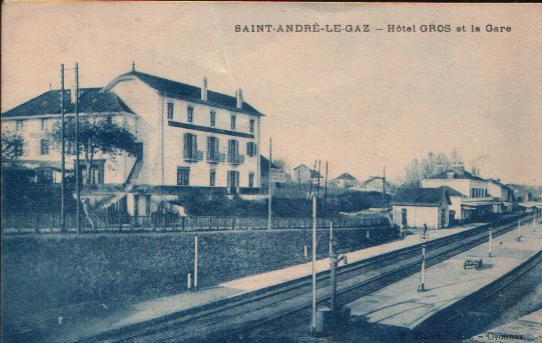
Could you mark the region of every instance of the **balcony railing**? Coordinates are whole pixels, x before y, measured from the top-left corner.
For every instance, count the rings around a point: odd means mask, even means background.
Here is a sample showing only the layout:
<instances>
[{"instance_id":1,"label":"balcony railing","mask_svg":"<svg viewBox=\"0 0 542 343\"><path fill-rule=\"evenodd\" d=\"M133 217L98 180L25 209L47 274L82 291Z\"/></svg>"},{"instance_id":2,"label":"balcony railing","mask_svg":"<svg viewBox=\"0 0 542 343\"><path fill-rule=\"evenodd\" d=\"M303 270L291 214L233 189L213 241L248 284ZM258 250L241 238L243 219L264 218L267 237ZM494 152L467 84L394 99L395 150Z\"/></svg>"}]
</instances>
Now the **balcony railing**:
<instances>
[{"instance_id":1,"label":"balcony railing","mask_svg":"<svg viewBox=\"0 0 542 343\"><path fill-rule=\"evenodd\" d=\"M201 161L203 158L203 152L201 151L193 150L189 150L184 152L184 157L185 161L190 162L194 162Z\"/></svg>"},{"instance_id":2,"label":"balcony railing","mask_svg":"<svg viewBox=\"0 0 542 343\"><path fill-rule=\"evenodd\" d=\"M229 156L228 154L228 162L232 164L240 164L244 163L244 155L240 155L238 154L234 155L230 154Z\"/></svg>"},{"instance_id":3,"label":"balcony railing","mask_svg":"<svg viewBox=\"0 0 542 343\"><path fill-rule=\"evenodd\" d=\"M225 160L225 154L223 153L216 152L212 153L208 153L207 156L207 161L210 163L217 163L224 162Z\"/></svg>"}]
</instances>

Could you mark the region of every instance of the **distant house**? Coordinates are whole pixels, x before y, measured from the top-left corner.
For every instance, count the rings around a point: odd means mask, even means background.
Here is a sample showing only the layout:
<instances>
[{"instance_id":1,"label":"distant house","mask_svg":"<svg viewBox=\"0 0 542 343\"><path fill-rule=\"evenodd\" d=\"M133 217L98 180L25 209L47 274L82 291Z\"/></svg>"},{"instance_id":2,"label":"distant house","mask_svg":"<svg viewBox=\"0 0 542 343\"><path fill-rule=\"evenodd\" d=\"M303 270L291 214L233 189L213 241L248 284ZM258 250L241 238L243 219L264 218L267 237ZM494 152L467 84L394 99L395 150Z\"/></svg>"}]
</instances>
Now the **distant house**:
<instances>
[{"instance_id":1,"label":"distant house","mask_svg":"<svg viewBox=\"0 0 542 343\"><path fill-rule=\"evenodd\" d=\"M507 186L512 190L514 197L517 202L525 202L530 201L532 197L532 193L530 193L528 189L527 189L523 186L515 184L508 184Z\"/></svg>"},{"instance_id":2,"label":"distant house","mask_svg":"<svg viewBox=\"0 0 542 343\"><path fill-rule=\"evenodd\" d=\"M449 209L451 202L448 189L444 188L418 188L400 187L397 191L391 202L393 220L394 224L404 227L423 227L425 223L429 228L444 228L449 226Z\"/></svg>"},{"instance_id":3,"label":"distant house","mask_svg":"<svg viewBox=\"0 0 542 343\"><path fill-rule=\"evenodd\" d=\"M392 187L393 187L389 182L385 181L383 177L379 176L374 176L362 182L357 186L354 188L357 190L371 192L371 191L376 192L382 192L391 193L392 191ZM385 189L384 187L385 184Z\"/></svg>"},{"instance_id":4,"label":"distant house","mask_svg":"<svg viewBox=\"0 0 542 343\"><path fill-rule=\"evenodd\" d=\"M462 209L462 200L465 196L463 194L452 188L447 186L442 186L441 189L445 189L450 199L449 214L449 224L450 226L458 222L462 223L462 215L461 217Z\"/></svg>"},{"instance_id":5,"label":"distant house","mask_svg":"<svg viewBox=\"0 0 542 343\"><path fill-rule=\"evenodd\" d=\"M292 177L294 182L301 183L311 183L311 182L315 183L319 182L317 181L322 178L321 174L316 170L310 168L306 165L305 164L301 164L293 169L293 173Z\"/></svg>"},{"instance_id":6,"label":"distant house","mask_svg":"<svg viewBox=\"0 0 542 343\"><path fill-rule=\"evenodd\" d=\"M462 194L461 203L461 211L455 213L455 219L462 221L467 221L476 218L481 218L490 213L498 213L502 202L494 199L490 192L490 186L488 180L482 178L465 170L463 165L453 166L446 170L423 180L421 182L423 188L428 188L449 187ZM454 210L458 210L456 207Z\"/></svg>"},{"instance_id":7,"label":"distant house","mask_svg":"<svg viewBox=\"0 0 542 343\"><path fill-rule=\"evenodd\" d=\"M262 186L262 192L267 193L269 182L269 174L271 171L271 182L275 183L284 183L288 181L288 177L284 170L282 169L274 163L270 163L269 159L260 154L260 162Z\"/></svg>"},{"instance_id":8,"label":"distant house","mask_svg":"<svg viewBox=\"0 0 542 343\"><path fill-rule=\"evenodd\" d=\"M496 204L493 212L497 213L501 213L510 211L513 209L513 205L515 201L514 192L512 188L504 184L498 179L488 179L488 190L489 194L495 200L499 202Z\"/></svg>"},{"instance_id":9,"label":"distant house","mask_svg":"<svg viewBox=\"0 0 542 343\"><path fill-rule=\"evenodd\" d=\"M350 188L355 186L358 184L358 180L353 176L349 173L345 172L346 173L343 173L337 177L330 181L330 184L337 187L346 188Z\"/></svg>"}]
</instances>

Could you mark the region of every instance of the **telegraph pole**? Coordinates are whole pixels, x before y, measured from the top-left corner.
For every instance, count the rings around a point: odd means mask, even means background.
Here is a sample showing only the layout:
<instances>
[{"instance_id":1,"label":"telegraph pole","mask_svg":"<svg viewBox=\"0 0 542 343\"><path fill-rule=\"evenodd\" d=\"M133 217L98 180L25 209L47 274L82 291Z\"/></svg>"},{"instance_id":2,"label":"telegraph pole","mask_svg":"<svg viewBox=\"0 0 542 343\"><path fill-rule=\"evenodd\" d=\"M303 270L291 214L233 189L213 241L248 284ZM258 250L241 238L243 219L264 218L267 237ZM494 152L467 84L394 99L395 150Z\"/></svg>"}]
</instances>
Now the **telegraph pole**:
<instances>
[{"instance_id":1,"label":"telegraph pole","mask_svg":"<svg viewBox=\"0 0 542 343\"><path fill-rule=\"evenodd\" d=\"M198 291L198 271L199 263L198 258L199 260L198 241L198 237L196 234L194 237L194 290Z\"/></svg>"},{"instance_id":2,"label":"telegraph pole","mask_svg":"<svg viewBox=\"0 0 542 343\"><path fill-rule=\"evenodd\" d=\"M272 176L272 137L270 137L269 140L269 155L268 176L268 224L267 226L268 230L272 230Z\"/></svg>"},{"instance_id":3,"label":"telegraph pole","mask_svg":"<svg viewBox=\"0 0 542 343\"><path fill-rule=\"evenodd\" d=\"M61 64L61 231L64 232L66 231L65 214L65 97L64 74L64 64Z\"/></svg>"},{"instance_id":4,"label":"telegraph pole","mask_svg":"<svg viewBox=\"0 0 542 343\"><path fill-rule=\"evenodd\" d=\"M316 268L316 251L317 247L316 226L316 212L317 208L316 203L316 198L313 194L312 201L312 317L311 330L314 334L316 327Z\"/></svg>"},{"instance_id":5,"label":"telegraph pole","mask_svg":"<svg viewBox=\"0 0 542 343\"><path fill-rule=\"evenodd\" d=\"M382 181L383 179L382 192L382 209L384 212L385 204L386 186L386 167L384 167L383 170L383 176Z\"/></svg>"},{"instance_id":6,"label":"telegraph pole","mask_svg":"<svg viewBox=\"0 0 542 343\"><path fill-rule=\"evenodd\" d=\"M80 234L81 232L80 203L81 202L80 191L79 169L80 159L79 136L79 79L79 72L78 61L75 64L75 83L76 87L75 104L75 139L76 159L74 169L75 173L76 193L76 211L77 225L76 223L77 233Z\"/></svg>"},{"instance_id":7,"label":"telegraph pole","mask_svg":"<svg viewBox=\"0 0 542 343\"><path fill-rule=\"evenodd\" d=\"M324 194L324 198L322 212L324 217L327 217L327 205L328 187L328 161L326 161L325 164L325 175Z\"/></svg>"}]
</instances>

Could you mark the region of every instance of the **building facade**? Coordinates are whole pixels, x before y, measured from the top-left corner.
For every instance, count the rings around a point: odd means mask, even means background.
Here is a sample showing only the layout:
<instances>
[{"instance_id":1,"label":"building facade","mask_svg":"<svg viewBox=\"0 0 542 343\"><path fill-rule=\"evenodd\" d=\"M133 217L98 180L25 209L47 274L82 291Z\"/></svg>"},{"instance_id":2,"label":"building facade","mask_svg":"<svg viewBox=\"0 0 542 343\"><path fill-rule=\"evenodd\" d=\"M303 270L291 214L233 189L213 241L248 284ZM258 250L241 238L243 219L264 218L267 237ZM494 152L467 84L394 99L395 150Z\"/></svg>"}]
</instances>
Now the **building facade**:
<instances>
[{"instance_id":1,"label":"building facade","mask_svg":"<svg viewBox=\"0 0 542 343\"><path fill-rule=\"evenodd\" d=\"M391 201L393 223L398 226L405 228L423 228L426 224L428 228L437 229L449 227L449 208L451 202L446 188L399 188Z\"/></svg>"},{"instance_id":2,"label":"building facade","mask_svg":"<svg viewBox=\"0 0 542 343\"><path fill-rule=\"evenodd\" d=\"M137 71L133 67L131 71L115 78L104 88L86 88L80 90L79 101L80 116L94 121L102 120L106 123L117 123L126 127L137 136L137 156L122 155L113 157L96 153L91 171L93 184L119 186L113 191L100 191L86 194L91 203L105 208L118 201L124 200L131 214L149 215L153 208L152 202L162 200L164 191L171 199L176 191L193 187L234 194L245 191L249 193L259 192L261 186L260 149L260 131L262 114L245 101L240 89L232 96L208 90L205 78L201 88ZM2 130L17 132L25 139L25 153L17 162L40 168L44 165L55 167L53 173L59 170L61 157L59 145L52 143L49 135L52 125L59 122L61 110L61 90L51 90L2 114ZM65 90L66 118L74 118L75 91ZM73 154L66 157L66 168L73 171ZM55 173L51 179L59 180ZM81 168L81 174L87 168Z\"/></svg>"}]
</instances>

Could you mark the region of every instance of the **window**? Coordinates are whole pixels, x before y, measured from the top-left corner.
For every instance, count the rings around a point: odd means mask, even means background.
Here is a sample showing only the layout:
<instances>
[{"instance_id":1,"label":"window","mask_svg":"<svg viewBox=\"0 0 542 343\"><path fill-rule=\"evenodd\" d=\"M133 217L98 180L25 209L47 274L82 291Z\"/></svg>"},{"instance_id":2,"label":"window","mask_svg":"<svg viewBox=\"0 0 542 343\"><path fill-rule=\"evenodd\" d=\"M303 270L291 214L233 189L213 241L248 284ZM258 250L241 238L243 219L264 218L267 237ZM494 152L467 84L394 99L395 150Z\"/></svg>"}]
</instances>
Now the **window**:
<instances>
[{"instance_id":1,"label":"window","mask_svg":"<svg viewBox=\"0 0 542 343\"><path fill-rule=\"evenodd\" d=\"M207 152L208 160L213 161L217 161L218 163L219 151L219 140L218 138L213 136L209 136L207 142Z\"/></svg>"},{"instance_id":2,"label":"window","mask_svg":"<svg viewBox=\"0 0 542 343\"><path fill-rule=\"evenodd\" d=\"M231 193L237 193L238 191L240 181L239 179L240 175L238 171L228 171L227 176L227 182L228 192Z\"/></svg>"},{"instance_id":3,"label":"window","mask_svg":"<svg viewBox=\"0 0 542 343\"><path fill-rule=\"evenodd\" d=\"M228 149L228 155L231 156L235 156L239 155L239 148L238 141L233 139L231 139L229 140Z\"/></svg>"},{"instance_id":4,"label":"window","mask_svg":"<svg viewBox=\"0 0 542 343\"><path fill-rule=\"evenodd\" d=\"M256 144L253 142L247 142L247 155L251 157L256 155L257 154L256 149Z\"/></svg>"},{"instance_id":5,"label":"window","mask_svg":"<svg viewBox=\"0 0 542 343\"><path fill-rule=\"evenodd\" d=\"M184 158L191 159L198 159L197 140L197 136L193 134L189 133L185 133L183 137L184 139L184 145L183 149L184 153Z\"/></svg>"},{"instance_id":6,"label":"window","mask_svg":"<svg viewBox=\"0 0 542 343\"><path fill-rule=\"evenodd\" d=\"M23 127L24 122L22 121L24 120L16 120L16 131L20 131Z\"/></svg>"},{"instance_id":7,"label":"window","mask_svg":"<svg viewBox=\"0 0 542 343\"><path fill-rule=\"evenodd\" d=\"M107 116L106 118L106 122L108 125L112 125L112 116Z\"/></svg>"},{"instance_id":8,"label":"window","mask_svg":"<svg viewBox=\"0 0 542 343\"><path fill-rule=\"evenodd\" d=\"M210 170L210 186L214 187L216 184L216 170Z\"/></svg>"},{"instance_id":9,"label":"window","mask_svg":"<svg viewBox=\"0 0 542 343\"><path fill-rule=\"evenodd\" d=\"M230 123L231 125L230 126L232 130L235 130L236 128L236 117L235 115L231 115L231 123Z\"/></svg>"},{"instance_id":10,"label":"window","mask_svg":"<svg viewBox=\"0 0 542 343\"><path fill-rule=\"evenodd\" d=\"M193 119L194 109L191 105L188 105L187 108L187 122L192 123L194 118Z\"/></svg>"},{"instance_id":11,"label":"window","mask_svg":"<svg viewBox=\"0 0 542 343\"><path fill-rule=\"evenodd\" d=\"M75 155L76 153L76 146L74 141L70 140L68 140L67 142L66 140L65 151L68 154Z\"/></svg>"},{"instance_id":12,"label":"window","mask_svg":"<svg viewBox=\"0 0 542 343\"><path fill-rule=\"evenodd\" d=\"M249 123L249 129L250 133L254 133L255 126L255 122L254 119L251 119Z\"/></svg>"},{"instance_id":13,"label":"window","mask_svg":"<svg viewBox=\"0 0 542 343\"><path fill-rule=\"evenodd\" d=\"M49 154L49 141L45 139L42 139L40 142L40 153L41 155L45 155Z\"/></svg>"},{"instance_id":14,"label":"window","mask_svg":"<svg viewBox=\"0 0 542 343\"><path fill-rule=\"evenodd\" d=\"M189 181L190 169L189 167L178 167L177 170L177 185L189 185Z\"/></svg>"},{"instance_id":15,"label":"window","mask_svg":"<svg viewBox=\"0 0 542 343\"><path fill-rule=\"evenodd\" d=\"M249 183L248 187L251 188L255 187L254 186L254 172L249 172L248 179L248 183Z\"/></svg>"},{"instance_id":16,"label":"window","mask_svg":"<svg viewBox=\"0 0 542 343\"><path fill-rule=\"evenodd\" d=\"M41 129L42 131L46 131L47 129L47 118L41 118Z\"/></svg>"},{"instance_id":17,"label":"window","mask_svg":"<svg viewBox=\"0 0 542 343\"><path fill-rule=\"evenodd\" d=\"M174 103L170 102L168 102L167 105L167 115L168 119L173 119L174 109Z\"/></svg>"},{"instance_id":18,"label":"window","mask_svg":"<svg viewBox=\"0 0 542 343\"><path fill-rule=\"evenodd\" d=\"M210 126L214 127L215 125L216 127L216 111L211 111L210 114Z\"/></svg>"}]
</instances>

